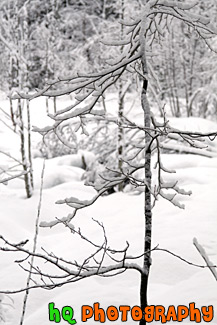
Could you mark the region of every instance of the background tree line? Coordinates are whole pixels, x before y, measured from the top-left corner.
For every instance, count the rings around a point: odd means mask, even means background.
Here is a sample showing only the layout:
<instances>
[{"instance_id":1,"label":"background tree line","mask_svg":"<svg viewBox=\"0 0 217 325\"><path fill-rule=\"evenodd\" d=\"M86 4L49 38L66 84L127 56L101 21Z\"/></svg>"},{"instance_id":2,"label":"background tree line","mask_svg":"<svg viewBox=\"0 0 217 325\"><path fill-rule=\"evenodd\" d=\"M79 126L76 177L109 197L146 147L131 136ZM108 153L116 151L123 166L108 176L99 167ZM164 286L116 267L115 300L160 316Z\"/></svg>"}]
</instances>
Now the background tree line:
<instances>
[{"instance_id":1,"label":"background tree line","mask_svg":"<svg viewBox=\"0 0 217 325\"><path fill-rule=\"evenodd\" d=\"M125 7L125 16L129 17L139 12L140 1L133 1L96 0L90 1L84 0L78 1L50 0L45 3L40 0L10 0L1 2L0 7L1 24L0 29L0 56L1 90L9 92L26 87L28 91L43 87L45 83L58 77L67 76L81 68L87 72L94 71L98 66L103 67L106 63L103 54L104 45L100 40L105 39L109 33L119 35L114 21L120 20L122 14L121 7ZM216 55L211 51L207 51L207 45L199 39L198 35L182 22L171 20L170 33L167 28L162 30L162 40L154 44L155 51L152 60L153 73L150 75L151 83L150 95L155 102L163 99L169 103L170 111L173 116L199 116L204 117L216 115ZM195 10L200 14L211 17L212 22L216 23L217 3L213 0L202 0ZM108 59L117 55L114 48L112 53L108 55ZM215 50L216 44L212 41L211 45ZM129 87L133 89L137 85Z\"/></svg>"}]
</instances>

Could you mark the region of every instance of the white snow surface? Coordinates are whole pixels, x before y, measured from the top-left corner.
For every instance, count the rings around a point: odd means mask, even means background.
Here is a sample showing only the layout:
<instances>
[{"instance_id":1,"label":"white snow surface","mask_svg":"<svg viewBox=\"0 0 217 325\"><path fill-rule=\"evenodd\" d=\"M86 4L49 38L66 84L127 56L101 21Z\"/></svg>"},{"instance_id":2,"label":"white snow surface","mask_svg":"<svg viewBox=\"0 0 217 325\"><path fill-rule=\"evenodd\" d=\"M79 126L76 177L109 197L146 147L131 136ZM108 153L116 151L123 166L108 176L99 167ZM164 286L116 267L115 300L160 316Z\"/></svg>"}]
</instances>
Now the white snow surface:
<instances>
[{"instance_id":1,"label":"white snow surface","mask_svg":"<svg viewBox=\"0 0 217 325\"><path fill-rule=\"evenodd\" d=\"M205 250L213 264L217 266L217 158L209 158L193 155L164 154L162 158L163 165L167 168L176 170L176 174L168 174L164 179L169 182L177 179L180 187L193 192L191 196L178 196L180 202L185 204L185 209L181 210L162 199L157 202L153 212L153 245L170 251L193 263L206 265L192 243L195 236ZM117 306L128 305L132 307L139 304L139 293L140 277L138 272L131 270L115 277L107 278L95 277L48 291L37 289L30 291L27 304L27 310L24 325L49 325L48 304L54 301L56 307L60 309L64 306L71 306L74 310L74 314L77 324L81 324L81 305L92 305L97 301L104 310L111 305ZM209 269L198 268L187 264L163 251L153 251L152 256L152 262L148 294L149 304L168 306L188 305L194 301L197 308L212 305L214 309L214 318L210 324L217 324L217 284ZM101 231L92 218L104 223L110 247L120 249L126 247L126 240L130 245L128 255L139 255L143 252L144 224L143 208L144 204L144 194L136 195L132 193L116 193L102 198L90 207L81 210L73 221L74 226L79 226L84 234L98 243L102 243L103 237ZM12 180L8 186L0 184L1 201L0 208L0 234L15 243L27 239L31 240L27 247L32 245L39 199L40 177L43 161L40 157L34 159L35 188L33 198L25 199L25 194L21 180ZM68 156L47 160L45 170L44 186L40 221L51 221L58 217L66 216L72 211L68 206L54 204L57 200L72 196L82 199L90 199L96 193L93 189L84 185L82 180L83 170L77 165L72 163L72 157ZM71 260L77 259L81 261L89 251L89 247L63 226L59 225L51 229L39 228L38 249L42 246L47 250ZM13 261L23 256L0 252L0 290L10 290L25 287L27 274ZM3 310L5 318L5 325L19 324L24 293L3 297ZM17 142L8 138L7 149L11 152L16 152ZM213 122L205 121L200 119L200 127L205 126L205 131L213 126ZM188 120L179 119L173 126L182 125L184 129ZM2 127L0 133L6 137L7 130ZM39 121L37 109L36 104L34 118ZM130 316L125 324L134 324ZM92 318L86 322L91 325L96 323ZM188 318L182 323L192 324ZM63 319L59 324L69 324ZM114 324L120 324L121 320L116 320ZM38 105L38 110L42 111L42 107ZM3 150L4 141L0 146ZM106 324L112 323L107 320ZM155 324L160 322L151 322Z\"/></svg>"}]
</instances>

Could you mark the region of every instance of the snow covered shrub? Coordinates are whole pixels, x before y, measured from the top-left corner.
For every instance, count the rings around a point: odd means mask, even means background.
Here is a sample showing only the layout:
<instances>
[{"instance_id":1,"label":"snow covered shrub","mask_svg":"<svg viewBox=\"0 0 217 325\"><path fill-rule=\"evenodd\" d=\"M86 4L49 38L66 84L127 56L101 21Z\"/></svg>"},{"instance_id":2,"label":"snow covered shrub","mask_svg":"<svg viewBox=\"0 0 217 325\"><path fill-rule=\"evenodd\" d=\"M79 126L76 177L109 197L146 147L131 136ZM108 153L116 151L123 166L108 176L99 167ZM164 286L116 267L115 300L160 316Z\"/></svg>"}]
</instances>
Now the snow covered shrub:
<instances>
[{"instance_id":1,"label":"snow covered shrub","mask_svg":"<svg viewBox=\"0 0 217 325\"><path fill-rule=\"evenodd\" d=\"M85 137L79 144L80 147L90 152L94 153L96 159L90 163L83 177L85 180L86 185L92 185L98 192L108 181L108 179L113 179L115 183L119 179L123 172L129 173L126 167L123 167L122 172L119 168L118 159L118 125L111 125L111 123L114 124L114 123L108 120L103 120L97 123L96 122L94 129L89 137ZM144 135L142 133L129 130L125 130L124 136L123 151L122 159L125 160L127 155L132 157L132 163L136 163L141 162L144 158L143 154L135 156L135 147L134 137L138 135L138 139ZM118 191L118 186L114 186L107 190L104 194L111 194ZM122 190L131 182L126 176L126 180L124 180ZM133 183L132 186L128 187L131 190L136 189Z\"/></svg>"},{"instance_id":2,"label":"snow covered shrub","mask_svg":"<svg viewBox=\"0 0 217 325\"><path fill-rule=\"evenodd\" d=\"M94 153L98 159L101 164L105 165L112 154L116 151L117 143L117 129L113 127L114 128L110 128L109 122L105 121L101 121L97 123L95 123L92 127L93 129L90 136L86 137L83 138L80 143L79 146L83 149Z\"/></svg>"},{"instance_id":3,"label":"snow covered shrub","mask_svg":"<svg viewBox=\"0 0 217 325\"><path fill-rule=\"evenodd\" d=\"M86 171L83 177L85 180L86 185L91 185L98 189L105 181L104 176L108 174L107 166L113 169L117 168L115 159L117 146L117 129L113 128L111 129L106 121L102 121L94 124L91 135L82 139L79 145L82 149L89 151L95 155L95 160L93 161L87 166Z\"/></svg>"},{"instance_id":4,"label":"snow covered shrub","mask_svg":"<svg viewBox=\"0 0 217 325\"><path fill-rule=\"evenodd\" d=\"M213 119L216 120L217 112L217 102L216 89L214 92L212 88L206 87L201 92L198 97L198 105L197 103L198 109L198 114L200 117Z\"/></svg>"},{"instance_id":5,"label":"snow covered shrub","mask_svg":"<svg viewBox=\"0 0 217 325\"><path fill-rule=\"evenodd\" d=\"M66 155L74 153L77 153L77 138L70 124L66 124L66 125L61 126L61 128L56 128L54 132L49 132L45 135L44 136L42 141L38 144L38 148L39 150L42 154L42 156L49 159L50 158Z\"/></svg>"}]
</instances>

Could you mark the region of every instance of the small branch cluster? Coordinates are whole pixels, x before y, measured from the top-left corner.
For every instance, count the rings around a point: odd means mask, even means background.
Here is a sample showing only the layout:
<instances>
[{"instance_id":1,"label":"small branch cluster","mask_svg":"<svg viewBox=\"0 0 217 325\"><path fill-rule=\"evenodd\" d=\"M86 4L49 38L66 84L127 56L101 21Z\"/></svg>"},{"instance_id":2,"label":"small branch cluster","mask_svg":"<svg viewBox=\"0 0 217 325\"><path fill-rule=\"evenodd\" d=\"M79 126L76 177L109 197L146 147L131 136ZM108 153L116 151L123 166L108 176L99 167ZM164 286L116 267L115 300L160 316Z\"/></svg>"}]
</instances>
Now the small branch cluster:
<instances>
[{"instance_id":1,"label":"small branch cluster","mask_svg":"<svg viewBox=\"0 0 217 325\"><path fill-rule=\"evenodd\" d=\"M16 290L8 291L1 290L0 293L7 294L13 294L35 288L41 288L51 290L56 287L62 286L66 284L76 282L93 276L108 277L112 277L118 274L121 274L130 269L137 271L141 274L145 274L145 270L133 261L140 259L150 252L145 252L137 256L132 256L127 254L129 247L129 243L126 241L126 247L121 250L112 249L108 244L108 239L103 224L93 219L101 229L104 239L102 244L100 245L87 238L82 232L80 228L76 229L71 223L61 222L71 233L76 235L86 243L94 250L81 262L69 260L55 255L55 253L46 251L47 250L41 247L42 253L35 252L29 250L25 247L28 242L28 240L17 243L10 242L0 235L0 239L4 244L0 246L0 250L6 252L20 252L24 254L24 259L15 261L25 272L30 273L29 268L31 268L31 280L32 284L29 283L27 287ZM216 280L217 280L217 274L216 270L217 266L210 261L203 247L194 238L193 242L206 264L206 265L195 264L169 250L161 248L158 245L152 249L152 252L165 252L171 255L189 265L199 268L209 268ZM53 266L52 273L46 270L47 263ZM33 258L37 261L33 266L32 261ZM41 266L34 266L38 262Z\"/></svg>"},{"instance_id":2,"label":"small branch cluster","mask_svg":"<svg viewBox=\"0 0 217 325\"><path fill-rule=\"evenodd\" d=\"M1 150L0 151L0 155L4 155L5 156L9 159L10 162L10 166L8 166L0 165L0 184L2 184L7 185L9 181L14 179L16 178L20 178L24 176L30 172L30 167L25 171L21 171L20 168L21 167L23 166L23 163L8 153Z\"/></svg>"},{"instance_id":3,"label":"small branch cluster","mask_svg":"<svg viewBox=\"0 0 217 325\"><path fill-rule=\"evenodd\" d=\"M100 228L103 234L104 240L100 246L89 239L81 232L80 228L75 229L73 225L62 221L63 224L74 234L75 234L92 248L92 252L81 262L75 261L69 261L64 258L56 256L54 252L47 252L43 247L42 249L43 253L33 252L24 247L28 241L24 241L16 244L10 242L0 235L0 239L4 242L0 249L1 251L10 252L20 252L24 253L24 257L22 260L16 261L23 270L29 273L29 268L31 268L31 278L32 284L25 288L10 292L11 293L21 292L33 288L40 287L46 289L53 289L54 287L61 286L65 284L79 281L79 280L93 276L110 277L124 272L128 269L134 269L141 273L143 272L142 268L137 264L131 261L132 259L136 259L142 256L134 257L128 256L127 253L129 246L129 242L126 243L126 247L122 250L115 250L109 246L107 236L103 224L95 220L94 220ZM48 271L46 271L46 263L52 264L53 268L52 274ZM36 261L42 265L40 266L35 266L36 262L32 265L32 257ZM10 293L8 291L4 293Z\"/></svg>"}]
</instances>

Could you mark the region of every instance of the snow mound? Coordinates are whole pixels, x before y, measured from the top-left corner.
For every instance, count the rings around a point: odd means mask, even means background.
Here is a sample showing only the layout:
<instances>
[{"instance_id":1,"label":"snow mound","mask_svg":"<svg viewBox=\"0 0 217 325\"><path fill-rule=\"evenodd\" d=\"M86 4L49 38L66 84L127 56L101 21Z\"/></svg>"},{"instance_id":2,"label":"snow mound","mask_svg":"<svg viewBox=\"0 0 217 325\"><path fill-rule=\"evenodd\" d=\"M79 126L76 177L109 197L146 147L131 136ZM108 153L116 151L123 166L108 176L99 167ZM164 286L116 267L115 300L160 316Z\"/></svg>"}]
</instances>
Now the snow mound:
<instances>
[{"instance_id":1,"label":"snow mound","mask_svg":"<svg viewBox=\"0 0 217 325\"><path fill-rule=\"evenodd\" d=\"M201 118L195 117L189 117L187 118L169 118L169 125L174 128L178 129L182 131L187 131L203 133L217 132L217 123L212 121ZM210 139L206 138L205 140L205 144L207 144L212 147L215 147L217 151L217 139L215 138Z\"/></svg>"},{"instance_id":2,"label":"snow mound","mask_svg":"<svg viewBox=\"0 0 217 325\"><path fill-rule=\"evenodd\" d=\"M66 158L62 157L46 160L44 178L43 183L43 187L44 189L51 188L64 183L71 182L76 182L80 181L84 172L81 168L72 166L66 164L67 160ZM40 188L41 182L41 174L43 159L38 158L34 160L33 169L34 167L34 177L35 183L34 187L37 189Z\"/></svg>"},{"instance_id":3,"label":"snow mound","mask_svg":"<svg viewBox=\"0 0 217 325\"><path fill-rule=\"evenodd\" d=\"M217 123L212 121L197 117L186 117L176 118L172 117L167 119L169 119L169 125L175 128L179 129L183 131L200 132L208 132L217 131Z\"/></svg>"}]
</instances>

